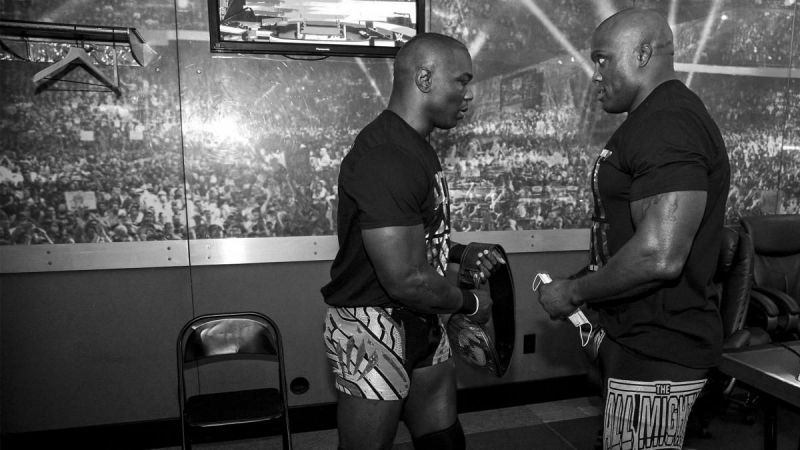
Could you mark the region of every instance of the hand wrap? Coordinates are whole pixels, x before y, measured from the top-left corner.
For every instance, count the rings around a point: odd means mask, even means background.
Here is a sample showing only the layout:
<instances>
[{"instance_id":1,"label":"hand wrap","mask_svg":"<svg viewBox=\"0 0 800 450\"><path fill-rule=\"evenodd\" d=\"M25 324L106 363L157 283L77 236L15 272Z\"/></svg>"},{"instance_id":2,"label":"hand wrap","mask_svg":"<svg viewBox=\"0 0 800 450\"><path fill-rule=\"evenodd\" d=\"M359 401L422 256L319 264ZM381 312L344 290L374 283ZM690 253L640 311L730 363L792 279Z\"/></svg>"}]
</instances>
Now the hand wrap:
<instances>
[{"instance_id":1,"label":"hand wrap","mask_svg":"<svg viewBox=\"0 0 800 450\"><path fill-rule=\"evenodd\" d=\"M496 251L496 255L501 255L504 253L497 244L493 244L472 242L466 245L462 244L456 244L450 249L449 262L459 263L458 276L458 281L461 286L465 286L469 288L475 288L480 281L480 266L476 264L479 260L479 255L485 250L491 252Z\"/></svg>"}]
</instances>

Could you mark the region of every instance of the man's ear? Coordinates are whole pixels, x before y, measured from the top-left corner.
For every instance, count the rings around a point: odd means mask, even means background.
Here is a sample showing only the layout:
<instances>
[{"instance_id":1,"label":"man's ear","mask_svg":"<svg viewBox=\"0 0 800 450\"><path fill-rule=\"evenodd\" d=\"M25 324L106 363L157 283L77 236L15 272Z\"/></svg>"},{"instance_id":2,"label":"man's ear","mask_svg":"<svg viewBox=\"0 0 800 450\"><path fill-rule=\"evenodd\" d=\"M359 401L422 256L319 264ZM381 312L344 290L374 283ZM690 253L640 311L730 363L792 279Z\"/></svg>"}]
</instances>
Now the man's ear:
<instances>
[{"instance_id":1,"label":"man's ear","mask_svg":"<svg viewBox=\"0 0 800 450\"><path fill-rule=\"evenodd\" d=\"M420 66L416 69L415 78L415 83L417 87L421 92L426 93L430 92L432 83L432 72L429 68Z\"/></svg>"},{"instance_id":2,"label":"man's ear","mask_svg":"<svg viewBox=\"0 0 800 450\"><path fill-rule=\"evenodd\" d=\"M653 54L653 50L652 46L648 43L642 43L637 51L637 61L640 68L646 66L650 59Z\"/></svg>"}]
</instances>

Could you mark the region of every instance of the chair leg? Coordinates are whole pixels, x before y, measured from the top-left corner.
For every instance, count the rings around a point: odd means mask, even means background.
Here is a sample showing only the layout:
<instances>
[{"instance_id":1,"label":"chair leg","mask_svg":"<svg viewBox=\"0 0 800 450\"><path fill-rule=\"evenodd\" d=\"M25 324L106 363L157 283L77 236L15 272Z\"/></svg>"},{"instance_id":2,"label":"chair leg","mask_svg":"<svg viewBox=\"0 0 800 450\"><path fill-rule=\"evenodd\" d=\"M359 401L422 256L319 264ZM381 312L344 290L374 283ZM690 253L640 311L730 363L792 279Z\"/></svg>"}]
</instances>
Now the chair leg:
<instances>
[{"instance_id":1,"label":"chair leg","mask_svg":"<svg viewBox=\"0 0 800 450\"><path fill-rule=\"evenodd\" d=\"M293 446L291 433L289 426L288 417L284 416L283 421L282 439L283 443L283 448L287 450L291 450Z\"/></svg>"},{"instance_id":2,"label":"chair leg","mask_svg":"<svg viewBox=\"0 0 800 450\"><path fill-rule=\"evenodd\" d=\"M185 426L185 423L181 422L181 446L182 450L191 450L191 445L190 438L188 434L188 431Z\"/></svg>"},{"instance_id":3,"label":"chair leg","mask_svg":"<svg viewBox=\"0 0 800 450\"><path fill-rule=\"evenodd\" d=\"M764 405L764 450L775 450L777 447L777 403L774 399L764 399Z\"/></svg>"}]
</instances>

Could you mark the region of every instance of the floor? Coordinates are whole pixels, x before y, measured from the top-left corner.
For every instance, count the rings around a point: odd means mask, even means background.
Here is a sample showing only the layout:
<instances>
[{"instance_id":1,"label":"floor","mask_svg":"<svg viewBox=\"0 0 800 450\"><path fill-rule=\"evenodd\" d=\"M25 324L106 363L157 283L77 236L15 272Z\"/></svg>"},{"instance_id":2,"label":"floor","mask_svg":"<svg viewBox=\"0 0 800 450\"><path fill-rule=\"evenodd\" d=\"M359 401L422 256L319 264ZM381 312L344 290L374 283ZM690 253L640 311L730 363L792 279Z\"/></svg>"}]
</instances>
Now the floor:
<instances>
[{"instance_id":1,"label":"floor","mask_svg":"<svg viewBox=\"0 0 800 450\"><path fill-rule=\"evenodd\" d=\"M516 449L585 450L593 448L601 422L601 400L595 397L580 398L483 411L464 413L459 416L466 434L467 448L473 450L512 450ZM763 416L759 413L752 424L745 423L744 416L738 408L729 408L716 416L709 424L710 437L688 436L684 446L685 450L708 450L735 449L754 450L763 448ZM779 407L778 418L778 450L797 450L800 437L800 412ZM336 430L322 430L318 431L292 434L294 449L309 450L336 450ZM209 444L195 445L194 448L208 450L239 450L280 448L279 438L264 438ZM395 440L394 450L413 450L407 430L401 425Z\"/></svg>"}]
</instances>

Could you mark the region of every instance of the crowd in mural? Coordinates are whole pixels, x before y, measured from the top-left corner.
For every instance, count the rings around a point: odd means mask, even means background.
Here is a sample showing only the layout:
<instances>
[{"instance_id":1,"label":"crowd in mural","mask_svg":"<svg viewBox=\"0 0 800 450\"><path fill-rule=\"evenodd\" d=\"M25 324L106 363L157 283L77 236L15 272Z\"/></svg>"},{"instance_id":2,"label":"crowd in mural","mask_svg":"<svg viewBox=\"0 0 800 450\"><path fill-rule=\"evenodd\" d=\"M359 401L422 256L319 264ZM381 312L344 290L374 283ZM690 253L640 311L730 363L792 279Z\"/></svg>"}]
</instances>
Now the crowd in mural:
<instances>
[{"instance_id":1,"label":"crowd in mural","mask_svg":"<svg viewBox=\"0 0 800 450\"><path fill-rule=\"evenodd\" d=\"M695 84L702 90L703 97L709 109L716 117L725 138L731 163L732 177L731 189L727 207L727 220L731 223L738 223L739 218L744 215L778 213L797 214L800 197L800 153L797 149L797 144L800 140L800 124L796 119L800 106L800 89L786 89L786 80L778 78L767 80L761 78L733 76L706 76L696 78ZM785 144L787 150L781 151Z\"/></svg>"},{"instance_id":2,"label":"crowd in mural","mask_svg":"<svg viewBox=\"0 0 800 450\"><path fill-rule=\"evenodd\" d=\"M3 71L2 85L10 94L0 113L0 243L39 243L106 242L248 236L261 237L332 234L335 226L335 191L338 163L351 144L355 132L377 113L386 100L373 77L387 83L390 66L383 59L361 66L352 62L321 63L249 61L241 63L235 74L226 69L227 61L196 58L204 63L192 66L185 76L207 72L184 90L182 112L178 107L178 88L173 69L166 68L147 78L137 78L143 71L137 68L123 68L122 78L126 94L117 98L111 93L50 91L30 96L32 68L16 62L15 70ZM254 71L263 73L270 81L247 84L238 83ZM183 129L179 125L178 114L183 114ZM239 82L224 79L232 74Z\"/></svg>"},{"instance_id":3,"label":"crowd in mural","mask_svg":"<svg viewBox=\"0 0 800 450\"><path fill-rule=\"evenodd\" d=\"M168 90L153 88L146 80L134 81L128 88L133 95L117 98L109 92L72 92L54 91L41 95L31 95L30 75L35 68L16 61L11 69L3 72L4 92L8 93L0 118L0 159L0 209L0 235L14 243L63 243L142 239L157 220L139 200L145 192L138 190L147 185L152 187L152 195L158 197L164 185L180 185L181 166L179 156L179 122L176 102ZM145 195L153 210L165 208ZM145 225L140 233L132 226L135 222Z\"/></svg>"},{"instance_id":4,"label":"crowd in mural","mask_svg":"<svg viewBox=\"0 0 800 450\"><path fill-rule=\"evenodd\" d=\"M481 2L466 0L438 0L431 2L432 10L431 24L433 28L467 43L472 43L471 48L476 64L481 65L484 75L493 75L513 70L514 66L533 64L544 55L553 55L564 51L561 43L542 23L546 22L554 24L563 33L562 37L580 48L587 42L594 25L590 19L596 15L592 3L579 0L548 0L537 2L539 11L545 11L539 16L533 10L525 6L525 2Z\"/></svg>"},{"instance_id":5,"label":"crowd in mural","mask_svg":"<svg viewBox=\"0 0 800 450\"><path fill-rule=\"evenodd\" d=\"M711 25L710 34L716 38L708 46L702 38L705 18L697 19L697 26L682 25L675 36L676 48L676 60L680 62L695 62L703 64L714 64L732 66L750 66L785 67L790 63L791 34L784 31L792 28L794 13L793 7L779 3L756 9L751 6L743 8L724 10Z\"/></svg>"},{"instance_id":6,"label":"crowd in mural","mask_svg":"<svg viewBox=\"0 0 800 450\"><path fill-rule=\"evenodd\" d=\"M177 112L167 90L156 89L135 105L121 103L108 94L83 94L79 97L63 93L38 97L33 101L20 95L5 107L1 125L3 153L0 162L0 241L7 244L135 241L139 240L332 234L335 230L336 180L339 164L359 127L344 123L334 125L295 110L291 136L279 138L280 129L259 131L261 144L226 151L210 136L187 134L185 165L181 154ZM589 226L591 199L588 183L594 148L582 138L575 108L566 104L560 109L531 109L483 116L451 131L434 134L433 144L440 150L451 188L453 226L456 231L577 228ZM734 169L728 219L735 222L741 214L760 214L779 182L772 174L783 171L784 212L796 212L800 189L800 159L793 153L779 153L780 130L767 124L776 116L766 112L782 91L772 91L772 98L762 96L763 112L760 122L747 115L724 115L720 118ZM706 90L711 110L728 111L731 99L722 92L739 91L745 100L754 93L745 86L728 86L716 78L720 96ZM58 133L31 133L24 130L41 128L50 123ZM157 111L158 121L141 115L143 110ZM350 94L354 95L366 87L355 83ZM145 83L138 83L139 92L149 92ZM288 109L274 112L284 118Z\"/></svg>"},{"instance_id":7,"label":"crowd in mural","mask_svg":"<svg viewBox=\"0 0 800 450\"><path fill-rule=\"evenodd\" d=\"M588 188L594 157L608 136L603 134L588 140L579 122L578 111L568 106L543 110L535 109L503 114L498 118L472 121L448 135L453 140L448 144L464 143L465 152L452 159L455 205L453 211L454 227L459 230L583 228L588 226L591 214L592 196ZM800 105L800 91L788 95L783 86L786 80L731 76L706 75L694 78L694 85L717 120L726 142L732 169L731 187L727 208L727 223L736 224L742 216L778 213L797 213L800 196L800 151L781 150L784 143L800 142L800 126L787 119L791 105ZM445 161L452 152L444 151ZM442 147L448 148L446 139Z\"/></svg>"},{"instance_id":8,"label":"crowd in mural","mask_svg":"<svg viewBox=\"0 0 800 450\"><path fill-rule=\"evenodd\" d=\"M176 67L170 67L170 48L161 48L163 67L158 71L132 67L120 68L125 92L120 98L106 92L31 92L30 77L39 67L6 61L0 80L4 96L0 103L0 244L129 242L166 239L330 235L335 233L337 170L355 135L388 102L391 61L342 59L314 62L273 59L215 59L204 56L204 43L183 48L185 59L179 87ZM590 224L592 199L588 177L597 152L613 127L601 126L599 134L588 129L610 120L600 111L587 115L581 99L566 94L524 106L496 103L491 111L476 112L455 130L434 133L432 143L440 153L451 190L453 227L456 231L585 228ZM786 79L698 74L691 81L723 129L732 163L732 188L728 203L728 222L735 223L740 216L778 212L797 213L800 196L800 152L779 151L783 142L798 142L800 131L788 112L800 103L800 89L786 89ZM445 1L438 4L454 13L470 2ZM500 5L484 3L475 13L489 15ZM479 28L448 30L474 38Z\"/></svg>"},{"instance_id":9,"label":"crowd in mural","mask_svg":"<svg viewBox=\"0 0 800 450\"><path fill-rule=\"evenodd\" d=\"M105 26L132 27L142 30L155 29L174 29L176 21L185 29L207 29L207 14L208 6L206 0L189 0L141 2L131 2L127 0L105 0L101 2L73 2L66 1L56 2L49 0L29 0L23 1L1 0L0 6L3 18L26 21L47 22Z\"/></svg>"},{"instance_id":10,"label":"crowd in mural","mask_svg":"<svg viewBox=\"0 0 800 450\"><path fill-rule=\"evenodd\" d=\"M564 105L559 109L543 110L539 108L505 113L473 120L449 133L442 134L435 144L439 147L448 173L453 206L451 211L453 227L456 231L582 228L589 227L591 195L588 189L588 175L593 161L591 155L581 142L576 111L570 105Z\"/></svg>"}]
</instances>

